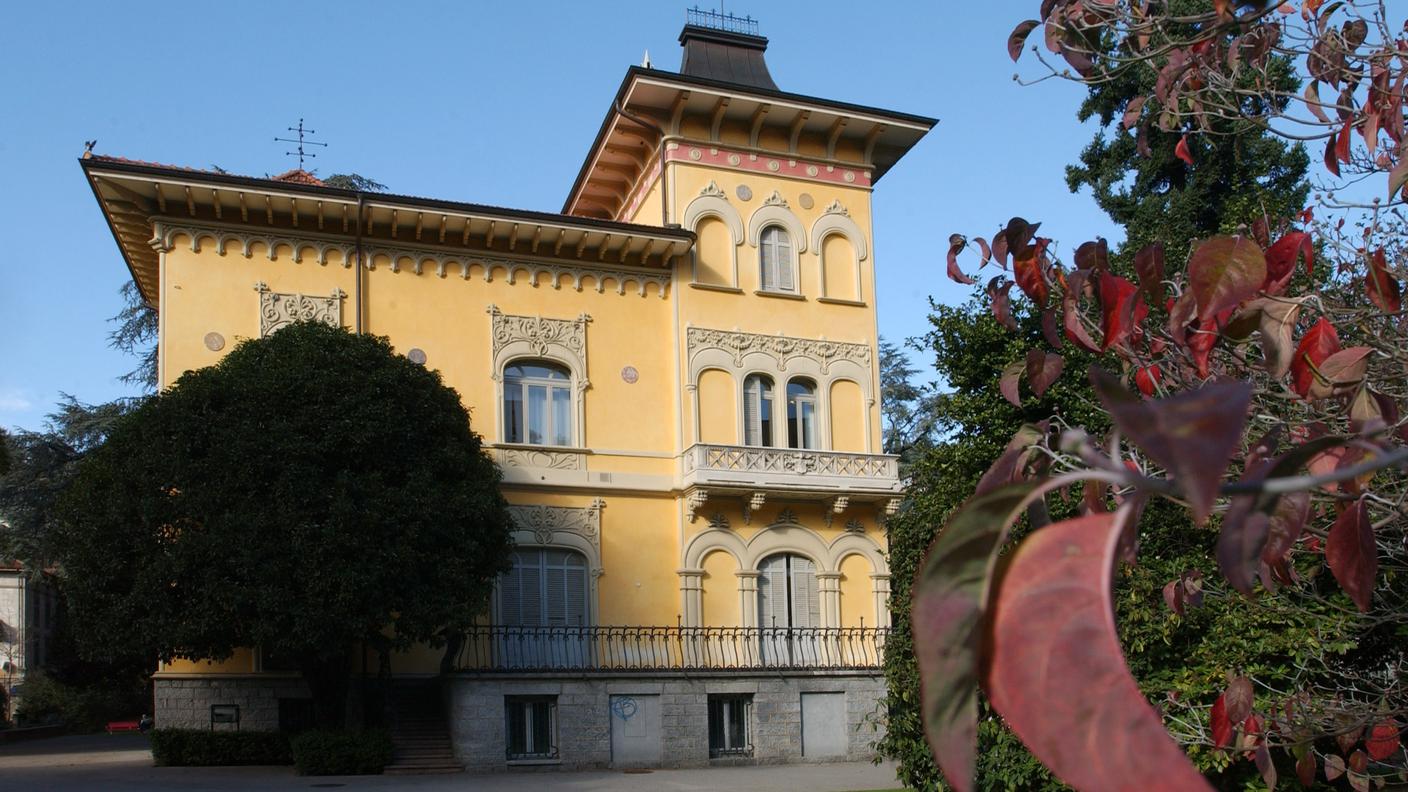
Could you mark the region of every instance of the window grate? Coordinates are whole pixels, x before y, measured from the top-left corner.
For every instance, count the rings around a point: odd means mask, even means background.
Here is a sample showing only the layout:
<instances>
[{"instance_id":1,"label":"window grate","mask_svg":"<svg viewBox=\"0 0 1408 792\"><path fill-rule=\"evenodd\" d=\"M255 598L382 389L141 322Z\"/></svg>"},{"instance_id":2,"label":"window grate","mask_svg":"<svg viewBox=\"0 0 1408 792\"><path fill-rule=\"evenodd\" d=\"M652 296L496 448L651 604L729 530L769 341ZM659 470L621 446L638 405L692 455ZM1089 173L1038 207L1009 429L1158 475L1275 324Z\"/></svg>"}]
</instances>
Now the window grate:
<instances>
[{"instance_id":1,"label":"window grate","mask_svg":"<svg viewBox=\"0 0 1408 792\"><path fill-rule=\"evenodd\" d=\"M709 696L708 722L710 754L711 758L718 758L734 756L751 756L753 749L751 741L751 694L718 694Z\"/></svg>"},{"instance_id":2,"label":"window grate","mask_svg":"<svg viewBox=\"0 0 1408 792\"><path fill-rule=\"evenodd\" d=\"M558 755L557 742L557 701L555 696L523 697L505 697L507 746L506 753L509 760L531 760L556 759Z\"/></svg>"}]
</instances>

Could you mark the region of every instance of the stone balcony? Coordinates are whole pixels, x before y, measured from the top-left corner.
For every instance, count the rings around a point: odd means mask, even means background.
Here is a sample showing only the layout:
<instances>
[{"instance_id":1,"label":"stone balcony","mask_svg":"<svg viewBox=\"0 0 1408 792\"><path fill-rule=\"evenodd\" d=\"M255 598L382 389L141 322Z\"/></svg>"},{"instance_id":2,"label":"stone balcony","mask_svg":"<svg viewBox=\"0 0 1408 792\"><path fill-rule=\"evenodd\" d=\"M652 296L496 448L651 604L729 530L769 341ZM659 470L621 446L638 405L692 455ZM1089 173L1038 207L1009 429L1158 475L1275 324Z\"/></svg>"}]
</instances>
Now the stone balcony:
<instances>
[{"instance_id":1,"label":"stone balcony","mask_svg":"<svg viewBox=\"0 0 1408 792\"><path fill-rule=\"evenodd\" d=\"M898 507L903 488L899 476L898 457L890 455L815 450L705 444L696 444L685 451L682 460L682 484L692 505L701 504L713 495L743 495L746 501L760 503L770 495L792 499L832 501L838 512L848 504L877 503L889 514Z\"/></svg>"}]
</instances>

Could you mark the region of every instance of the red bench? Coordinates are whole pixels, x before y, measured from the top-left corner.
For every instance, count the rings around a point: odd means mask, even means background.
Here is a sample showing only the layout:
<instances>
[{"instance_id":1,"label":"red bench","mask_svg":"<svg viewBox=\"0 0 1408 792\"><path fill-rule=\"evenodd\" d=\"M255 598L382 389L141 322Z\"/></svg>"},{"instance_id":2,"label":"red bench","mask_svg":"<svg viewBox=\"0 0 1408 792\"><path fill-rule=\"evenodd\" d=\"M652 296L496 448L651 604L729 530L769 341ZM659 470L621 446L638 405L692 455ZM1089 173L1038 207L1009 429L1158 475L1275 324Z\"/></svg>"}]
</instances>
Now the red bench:
<instances>
[{"instance_id":1,"label":"red bench","mask_svg":"<svg viewBox=\"0 0 1408 792\"><path fill-rule=\"evenodd\" d=\"M107 733L111 734L119 732L134 732L140 730L140 724L138 720L131 720L129 721L116 721L108 722L106 729Z\"/></svg>"}]
</instances>

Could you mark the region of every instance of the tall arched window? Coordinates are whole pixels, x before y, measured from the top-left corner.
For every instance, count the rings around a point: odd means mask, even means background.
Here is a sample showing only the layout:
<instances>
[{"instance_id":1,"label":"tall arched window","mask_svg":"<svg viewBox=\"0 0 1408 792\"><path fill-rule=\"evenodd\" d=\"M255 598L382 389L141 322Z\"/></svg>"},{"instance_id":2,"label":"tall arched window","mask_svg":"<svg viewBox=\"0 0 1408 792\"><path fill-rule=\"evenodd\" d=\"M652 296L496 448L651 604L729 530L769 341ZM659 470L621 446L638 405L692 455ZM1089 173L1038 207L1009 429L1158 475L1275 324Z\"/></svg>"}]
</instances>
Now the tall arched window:
<instances>
[{"instance_id":1,"label":"tall arched window","mask_svg":"<svg viewBox=\"0 0 1408 792\"><path fill-rule=\"evenodd\" d=\"M573 446L571 376L567 369L554 364L538 361L517 361L504 368L504 442L540 445Z\"/></svg>"},{"instance_id":2,"label":"tall arched window","mask_svg":"<svg viewBox=\"0 0 1408 792\"><path fill-rule=\"evenodd\" d=\"M765 661L792 665L815 665L820 649L820 633L815 629L821 626L819 591L814 561L796 554L778 554L765 559L759 564L758 595L758 611L760 623L760 647Z\"/></svg>"},{"instance_id":3,"label":"tall arched window","mask_svg":"<svg viewBox=\"0 0 1408 792\"><path fill-rule=\"evenodd\" d=\"M788 446L792 448L805 449L817 448L817 403L815 383L808 379L794 379L787 384L787 420Z\"/></svg>"},{"instance_id":4,"label":"tall arched window","mask_svg":"<svg viewBox=\"0 0 1408 792\"><path fill-rule=\"evenodd\" d=\"M773 388L772 380L764 375L754 374L746 378L744 385L744 441L746 445L757 446L773 446L772 432Z\"/></svg>"},{"instance_id":5,"label":"tall arched window","mask_svg":"<svg viewBox=\"0 0 1408 792\"><path fill-rule=\"evenodd\" d=\"M795 292L796 288L793 267L792 242L788 233L781 225L770 225L762 230L759 241L761 270L760 275L762 289L772 291Z\"/></svg>"},{"instance_id":6,"label":"tall arched window","mask_svg":"<svg viewBox=\"0 0 1408 792\"><path fill-rule=\"evenodd\" d=\"M588 627L588 583L586 558L579 553L565 549L545 548L541 549L519 549L513 553L511 569L499 580L499 622L507 626Z\"/></svg>"}]
</instances>

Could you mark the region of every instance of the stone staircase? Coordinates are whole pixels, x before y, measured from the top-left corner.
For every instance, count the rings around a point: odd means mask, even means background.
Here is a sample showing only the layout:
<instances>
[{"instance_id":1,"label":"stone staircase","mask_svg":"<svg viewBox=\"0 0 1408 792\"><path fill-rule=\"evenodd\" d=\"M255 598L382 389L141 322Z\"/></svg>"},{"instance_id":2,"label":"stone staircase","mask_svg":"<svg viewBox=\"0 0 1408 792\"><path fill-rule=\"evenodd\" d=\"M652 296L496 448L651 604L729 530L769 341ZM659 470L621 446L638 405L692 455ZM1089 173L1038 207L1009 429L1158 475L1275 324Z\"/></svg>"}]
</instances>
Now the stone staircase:
<instances>
[{"instance_id":1,"label":"stone staircase","mask_svg":"<svg viewBox=\"0 0 1408 792\"><path fill-rule=\"evenodd\" d=\"M465 766L455 757L443 709L438 682L395 685L393 693L391 732L394 750L391 763L385 766L384 774L430 774L463 772Z\"/></svg>"}]
</instances>

